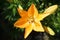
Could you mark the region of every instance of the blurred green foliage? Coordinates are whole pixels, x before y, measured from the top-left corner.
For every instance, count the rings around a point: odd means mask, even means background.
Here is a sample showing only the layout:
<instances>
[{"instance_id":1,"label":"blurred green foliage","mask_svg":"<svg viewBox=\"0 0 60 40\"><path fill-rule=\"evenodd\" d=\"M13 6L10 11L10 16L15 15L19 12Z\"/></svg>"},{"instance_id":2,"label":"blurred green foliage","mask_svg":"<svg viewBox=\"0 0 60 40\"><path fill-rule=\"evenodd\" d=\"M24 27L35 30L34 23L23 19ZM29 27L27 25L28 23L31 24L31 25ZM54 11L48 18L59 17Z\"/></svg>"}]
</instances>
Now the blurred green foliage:
<instances>
[{"instance_id":1,"label":"blurred green foliage","mask_svg":"<svg viewBox=\"0 0 60 40\"><path fill-rule=\"evenodd\" d=\"M39 12L42 13L48 7L52 5L57 4L58 5L58 8L54 14L50 15L43 20L41 21L43 25L50 26L55 32L57 34L55 35L55 39L54 40L59 40L59 37L60 37L60 1L59 0L2 0L0 1L0 16L1 18L0 18L1 20L8 21L8 23L6 25L7 25L6 27L3 26L3 27L2 27L3 24L2 24L2 21L1 21L1 27L4 28L4 30L6 30L7 31L8 28L8 30L10 35L13 35L15 37L15 40L17 40L16 37L19 37L20 34L18 32L20 32L22 34L23 33L23 29L14 28L14 26L13 25L15 21L16 21L17 19L20 18L20 17L17 11L17 9L20 5L24 10L27 10L31 4L33 3L35 4ZM11 39L11 40L14 40L14 39ZM7 27L7 26L9 26ZM12 34L11 34L12 33ZM19 35L18 35L19 34ZM12 36L11 36L12 37Z\"/></svg>"}]
</instances>

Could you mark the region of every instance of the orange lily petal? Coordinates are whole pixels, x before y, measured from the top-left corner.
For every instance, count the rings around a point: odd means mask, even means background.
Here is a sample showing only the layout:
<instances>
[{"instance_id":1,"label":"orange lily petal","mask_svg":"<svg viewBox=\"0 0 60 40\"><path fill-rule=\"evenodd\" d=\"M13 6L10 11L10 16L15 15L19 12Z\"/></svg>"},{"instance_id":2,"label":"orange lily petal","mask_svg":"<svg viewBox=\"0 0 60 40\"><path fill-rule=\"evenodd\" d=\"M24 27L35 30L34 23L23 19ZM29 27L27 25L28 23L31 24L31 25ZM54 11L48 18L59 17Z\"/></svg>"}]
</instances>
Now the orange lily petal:
<instances>
[{"instance_id":1,"label":"orange lily petal","mask_svg":"<svg viewBox=\"0 0 60 40\"><path fill-rule=\"evenodd\" d=\"M44 30L41 23L40 22L36 22L34 23L35 27L34 28L33 27L34 31L40 32L44 32Z\"/></svg>"},{"instance_id":2,"label":"orange lily petal","mask_svg":"<svg viewBox=\"0 0 60 40\"><path fill-rule=\"evenodd\" d=\"M32 31L32 27L33 28L31 24L25 28L25 32L24 36L25 40Z\"/></svg>"},{"instance_id":3,"label":"orange lily petal","mask_svg":"<svg viewBox=\"0 0 60 40\"><path fill-rule=\"evenodd\" d=\"M20 28L24 28L29 25L29 21L28 23L27 18L25 19L26 18L21 18L15 22L14 26Z\"/></svg>"},{"instance_id":4,"label":"orange lily petal","mask_svg":"<svg viewBox=\"0 0 60 40\"><path fill-rule=\"evenodd\" d=\"M45 31L51 35L55 35L55 32L49 27L44 26Z\"/></svg>"},{"instance_id":5,"label":"orange lily petal","mask_svg":"<svg viewBox=\"0 0 60 40\"><path fill-rule=\"evenodd\" d=\"M22 11L19 7L18 9L19 15L22 17L28 16L27 11L23 10Z\"/></svg>"},{"instance_id":6,"label":"orange lily petal","mask_svg":"<svg viewBox=\"0 0 60 40\"><path fill-rule=\"evenodd\" d=\"M58 6L56 5L52 5L54 6L51 6L44 11L44 13L38 15L37 20L42 20L46 17L51 14L56 10Z\"/></svg>"},{"instance_id":7,"label":"orange lily petal","mask_svg":"<svg viewBox=\"0 0 60 40\"><path fill-rule=\"evenodd\" d=\"M28 15L31 17L32 16L36 17L38 15L38 11L34 4L32 4L28 10Z\"/></svg>"}]
</instances>

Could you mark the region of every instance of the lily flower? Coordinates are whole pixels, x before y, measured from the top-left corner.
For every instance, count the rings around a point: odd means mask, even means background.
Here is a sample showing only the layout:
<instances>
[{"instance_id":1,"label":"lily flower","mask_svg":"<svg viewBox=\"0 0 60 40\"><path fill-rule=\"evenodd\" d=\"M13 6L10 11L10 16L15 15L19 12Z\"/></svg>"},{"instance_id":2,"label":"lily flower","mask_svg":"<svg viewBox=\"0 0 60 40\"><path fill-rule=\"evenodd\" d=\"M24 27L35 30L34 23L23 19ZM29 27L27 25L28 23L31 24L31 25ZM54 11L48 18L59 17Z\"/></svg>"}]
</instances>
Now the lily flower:
<instances>
[{"instance_id":1,"label":"lily flower","mask_svg":"<svg viewBox=\"0 0 60 40\"><path fill-rule=\"evenodd\" d=\"M34 4L32 4L27 11L23 10L22 11L19 7L18 9L19 15L22 17L18 19L14 24L15 27L21 28L25 28L24 38L26 39L28 36L32 31L33 30L37 32L43 32L46 31L44 30L49 28L44 28L43 27L40 21L44 19L46 17L51 14L56 10L58 6L56 5L54 5L48 8L41 14L39 14L37 9ZM54 33L54 32L53 31L53 33Z\"/></svg>"}]
</instances>

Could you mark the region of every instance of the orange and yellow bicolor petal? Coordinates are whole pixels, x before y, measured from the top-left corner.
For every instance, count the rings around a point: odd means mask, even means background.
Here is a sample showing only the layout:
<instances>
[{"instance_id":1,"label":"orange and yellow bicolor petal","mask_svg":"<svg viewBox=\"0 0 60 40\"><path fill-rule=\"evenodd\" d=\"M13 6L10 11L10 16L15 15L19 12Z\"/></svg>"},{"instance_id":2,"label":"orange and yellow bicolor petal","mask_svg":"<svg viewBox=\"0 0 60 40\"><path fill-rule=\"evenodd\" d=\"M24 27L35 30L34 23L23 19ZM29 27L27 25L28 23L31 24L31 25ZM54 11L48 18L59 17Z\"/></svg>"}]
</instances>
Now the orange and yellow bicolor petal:
<instances>
[{"instance_id":1,"label":"orange and yellow bicolor petal","mask_svg":"<svg viewBox=\"0 0 60 40\"><path fill-rule=\"evenodd\" d=\"M26 39L32 31L33 30L37 32L44 32L44 30L42 26L42 24L37 22L38 23L34 22L36 23L31 23L30 25L25 28L25 32L24 37Z\"/></svg>"},{"instance_id":2,"label":"orange and yellow bicolor petal","mask_svg":"<svg viewBox=\"0 0 60 40\"><path fill-rule=\"evenodd\" d=\"M21 17L28 17L27 11L23 10L22 10L19 8L17 8L18 12Z\"/></svg>"},{"instance_id":3,"label":"orange and yellow bicolor petal","mask_svg":"<svg viewBox=\"0 0 60 40\"><path fill-rule=\"evenodd\" d=\"M19 19L15 22L14 26L18 28L24 28L29 25L29 21L28 23L27 18L21 18Z\"/></svg>"},{"instance_id":4,"label":"orange and yellow bicolor petal","mask_svg":"<svg viewBox=\"0 0 60 40\"><path fill-rule=\"evenodd\" d=\"M34 26L33 30L37 32L44 32L44 29L41 23L42 22L34 22L33 26L34 24Z\"/></svg>"},{"instance_id":5,"label":"orange and yellow bicolor petal","mask_svg":"<svg viewBox=\"0 0 60 40\"><path fill-rule=\"evenodd\" d=\"M45 11L37 16L37 20L41 21L42 20L46 17L53 13L54 12L55 12L58 7L57 5L52 5L54 6L51 6L46 9L45 10Z\"/></svg>"},{"instance_id":6,"label":"orange and yellow bicolor petal","mask_svg":"<svg viewBox=\"0 0 60 40\"><path fill-rule=\"evenodd\" d=\"M34 4L32 4L28 10L28 16L31 17L31 16L34 17L38 16L38 11Z\"/></svg>"},{"instance_id":7,"label":"orange and yellow bicolor petal","mask_svg":"<svg viewBox=\"0 0 60 40\"><path fill-rule=\"evenodd\" d=\"M26 39L32 31L33 29L33 27L31 23L30 25L28 25L25 29L24 38Z\"/></svg>"}]
</instances>

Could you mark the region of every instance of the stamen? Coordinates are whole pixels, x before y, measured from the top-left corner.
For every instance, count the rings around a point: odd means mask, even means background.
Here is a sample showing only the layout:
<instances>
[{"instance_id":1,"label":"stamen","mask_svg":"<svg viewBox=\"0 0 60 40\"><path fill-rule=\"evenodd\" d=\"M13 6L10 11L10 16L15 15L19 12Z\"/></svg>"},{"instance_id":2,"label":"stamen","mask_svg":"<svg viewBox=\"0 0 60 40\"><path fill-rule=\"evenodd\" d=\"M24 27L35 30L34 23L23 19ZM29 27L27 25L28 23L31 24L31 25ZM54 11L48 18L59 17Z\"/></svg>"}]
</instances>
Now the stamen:
<instances>
[{"instance_id":1,"label":"stamen","mask_svg":"<svg viewBox=\"0 0 60 40\"><path fill-rule=\"evenodd\" d=\"M31 23L34 22L34 18L32 17L31 16L28 20L30 24Z\"/></svg>"}]
</instances>

